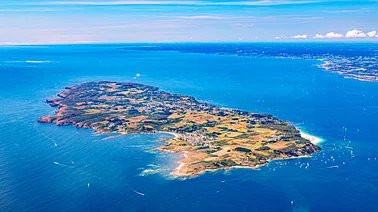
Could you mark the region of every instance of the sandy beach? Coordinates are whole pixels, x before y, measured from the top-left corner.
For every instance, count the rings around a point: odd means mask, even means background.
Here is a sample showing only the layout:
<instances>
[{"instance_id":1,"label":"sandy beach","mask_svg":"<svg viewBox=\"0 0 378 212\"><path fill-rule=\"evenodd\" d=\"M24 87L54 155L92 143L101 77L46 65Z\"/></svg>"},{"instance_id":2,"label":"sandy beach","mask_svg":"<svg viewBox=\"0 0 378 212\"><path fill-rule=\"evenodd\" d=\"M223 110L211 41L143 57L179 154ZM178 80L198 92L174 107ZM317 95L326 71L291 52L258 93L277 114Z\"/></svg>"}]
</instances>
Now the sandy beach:
<instances>
[{"instance_id":1,"label":"sandy beach","mask_svg":"<svg viewBox=\"0 0 378 212\"><path fill-rule=\"evenodd\" d=\"M302 137L309 140L309 141L315 145L317 145L325 140L321 139L323 138L317 137L315 136L307 133L301 130L299 130Z\"/></svg>"},{"instance_id":2,"label":"sandy beach","mask_svg":"<svg viewBox=\"0 0 378 212\"><path fill-rule=\"evenodd\" d=\"M184 162L188 157L187 153L189 152L185 151L183 154L183 158L182 159L178 161L179 165L175 170L173 173L173 175L177 177L179 176L183 176L185 175L185 171L184 174L182 171L184 170L182 170L185 165L185 162Z\"/></svg>"},{"instance_id":3,"label":"sandy beach","mask_svg":"<svg viewBox=\"0 0 378 212\"><path fill-rule=\"evenodd\" d=\"M178 138L178 134L173 132L163 131L158 131L158 133L163 133L172 135L174 136L173 140L174 139Z\"/></svg>"}]
</instances>

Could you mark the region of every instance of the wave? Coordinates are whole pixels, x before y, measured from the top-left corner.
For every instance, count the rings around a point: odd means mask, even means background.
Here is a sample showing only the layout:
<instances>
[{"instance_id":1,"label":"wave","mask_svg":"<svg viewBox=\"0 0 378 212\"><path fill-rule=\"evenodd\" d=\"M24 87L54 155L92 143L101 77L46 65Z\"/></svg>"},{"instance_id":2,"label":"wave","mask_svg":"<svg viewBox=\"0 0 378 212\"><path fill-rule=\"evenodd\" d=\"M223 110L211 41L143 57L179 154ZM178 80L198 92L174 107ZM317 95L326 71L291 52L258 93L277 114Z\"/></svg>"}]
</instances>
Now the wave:
<instances>
[{"instance_id":1,"label":"wave","mask_svg":"<svg viewBox=\"0 0 378 212\"><path fill-rule=\"evenodd\" d=\"M303 131L304 130L299 130L300 132L301 137L302 137L309 140L309 141L315 145L319 145L318 144L323 142L326 141L322 138L315 136Z\"/></svg>"},{"instance_id":2,"label":"wave","mask_svg":"<svg viewBox=\"0 0 378 212\"><path fill-rule=\"evenodd\" d=\"M23 61L19 60L14 60L12 61L4 61L4 63L12 64L13 63L23 63L38 64L51 63L51 61L47 60L27 60Z\"/></svg>"},{"instance_id":3,"label":"wave","mask_svg":"<svg viewBox=\"0 0 378 212\"><path fill-rule=\"evenodd\" d=\"M24 62L29 63L33 63L37 64L42 63L49 63L52 61L45 60L45 61L31 60L27 60Z\"/></svg>"}]
</instances>

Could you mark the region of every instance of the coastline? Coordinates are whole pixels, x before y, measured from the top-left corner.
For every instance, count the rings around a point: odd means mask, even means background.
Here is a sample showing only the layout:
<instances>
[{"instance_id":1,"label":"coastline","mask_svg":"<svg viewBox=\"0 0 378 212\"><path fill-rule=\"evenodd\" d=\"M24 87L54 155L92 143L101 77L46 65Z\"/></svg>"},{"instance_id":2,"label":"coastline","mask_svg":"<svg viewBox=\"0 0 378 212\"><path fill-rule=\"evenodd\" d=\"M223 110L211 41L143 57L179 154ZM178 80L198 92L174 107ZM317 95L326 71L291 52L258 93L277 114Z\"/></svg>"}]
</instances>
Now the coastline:
<instances>
[{"instance_id":1,"label":"coastline","mask_svg":"<svg viewBox=\"0 0 378 212\"><path fill-rule=\"evenodd\" d=\"M308 140L315 145L317 145L325 141L324 140L324 139L321 138L310 134L302 130L298 129L300 132L301 137L302 137Z\"/></svg>"},{"instance_id":2,"label":"coastline","mask_svg":"<svg viewBox=\"0 0 378 212\"><path fill-rule=\"evenodd\" d=\"M185 167L186 163L185 161L189 158L188 153L188 151L183 151L182 153L181 151L182 158L176 162L179 164L171 174L175 177L193 177L192 175L188 175L182 172L184 167ZM301 137L302 137L310 141L312 144L317 145L325 141L323 138L315 136L306 132L305 131L298 128L297 128L300 133ZM238 169L242 168L243 169L251 169L255 170L261 167L266 165L267 164L263 165L258 165L254 167L242 166L232 166L224 170ZM308 158L312 156L308 156L304 155L304 156L293 157L287 158L278 158L273 160L269 160L269 162L279 160L289 160L293 159ZM173 135L175 140L178 136L178 134L173 132L163 131L159 131L156 133L163 133ZM206 169L202 172L195 175L195 176L203 174L206 172L212 172L217 171L222 169ZM105 138L106 139L116 137L114 136L110 136ZM119 133L122 134L123 136L123 133Z\"/></svg>"},{"instance_id":3,"label":"coastline","mask_svg":"<svg viewBox=\"0 0 378 212\"><path fill-rule=\"evenodd\" d=\"M184 161L188 159L188 154L187 156L188 151L184 151L182 155L184 157L178 161L179 165L172 173L173 176L178 177L187 176L182 173L181 172L186 163Z\"/></svg>"},{"instance_id":4,"label":"coastline","mask_svg":"<svg viewBox=\"0 0 378 212\"><path fill-rule=\"evenodd\" d=\"M178 161L179 166L171 173L175 177L191 177L190 175L186 175L181 172L186 163L185 162L188 158L188 154L187 156L188 151L184 151L182 155L183 155L183 158ZM323 140L325 139L310 134L306 132L303 130L298 129L302 137L310 141L312 144L317 145L325 141ZM256 167L240 166L233 166L228 168L227 170L243 168L244 169L254 169L254 170L266 165L257 165ZM312 156L308 156L304 155L304 156L293 157L289 158L280 158L272 160L268 162L279 160L289 160L293 159L308 158ZM217 171L221 169L207 169L202 172L197 175L199 175L209 171ZM177 133L165 132L163 133L168 133L177 136Z\"/></svg>"},{"instance_id":5,"label":"coastline","mask_svg":"<svg viewBox=\"0 0 378 212\"><path fill-rule=\"evenodd\" d=\"M173 132L165 131L159 131L156 133L161 133L173 135L174 136L173 140L174 139L178 138L178 134Z\"/></svg>"}]
</instances>

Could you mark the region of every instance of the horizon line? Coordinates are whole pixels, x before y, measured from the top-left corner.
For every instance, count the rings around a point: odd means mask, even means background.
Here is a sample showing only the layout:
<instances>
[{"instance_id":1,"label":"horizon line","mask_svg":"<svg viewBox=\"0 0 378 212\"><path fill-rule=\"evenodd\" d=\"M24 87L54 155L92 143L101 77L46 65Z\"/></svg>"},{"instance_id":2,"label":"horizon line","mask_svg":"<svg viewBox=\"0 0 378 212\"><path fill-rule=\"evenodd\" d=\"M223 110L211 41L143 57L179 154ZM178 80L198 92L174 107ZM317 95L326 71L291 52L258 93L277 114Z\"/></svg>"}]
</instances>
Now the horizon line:
<instances>
[{"instance_id":1,"label":"horizon line","mask_svg":"<svg viewBox=\"0 0 378 212\"><path fill-rule=\"evenodd\" d=\"M236 44L259 43L357 43L378 43L378 40L321 40L314 40L308 41L292 40L290 41L172 41L162 42L156 41L150 42L146 41L142 42L107 42L101 41L95 42L78 42L56 43L4 43L0 43L0 46L48 46L69 45L114 45L137 44L208 44L223 44L227 43L232 44Z\"/></svg>"}]
</instances>

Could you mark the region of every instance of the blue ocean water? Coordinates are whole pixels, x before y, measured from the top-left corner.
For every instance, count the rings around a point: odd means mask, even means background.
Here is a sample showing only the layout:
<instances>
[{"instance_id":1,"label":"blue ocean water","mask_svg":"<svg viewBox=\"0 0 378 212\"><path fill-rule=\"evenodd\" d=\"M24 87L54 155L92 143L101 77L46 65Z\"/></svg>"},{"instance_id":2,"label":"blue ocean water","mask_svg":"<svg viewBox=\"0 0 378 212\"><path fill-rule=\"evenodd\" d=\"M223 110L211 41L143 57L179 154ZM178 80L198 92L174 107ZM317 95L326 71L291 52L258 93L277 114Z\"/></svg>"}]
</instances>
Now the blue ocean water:
<instances>
[{"instance_id":1,"label":"blue ocean water","mask_svg":"<svg viewBox=\"0 0 378 212\"><path fill-rule=\"evenodd\" d=\"M170 51L129 50L122 45L65 45L59 46L0 47L0 211L285 211L378 211L378 99L378 83L362 82L327 72L317 67L320 62L312 60L282 59L263 57L244 57ZM54 109L47 105L44 100L54 96L69 85L97 80L131 81L157 86L166 91L194 96L198 99L220 106L271 114L281 119L289 121L300 128L325 140L321 145L323 151L308 158L272 162L260 170L238 169L205 174L193 179L183 180L172 179L169 174L176 166L180 155L172 155L152 150L159 145L158 139L169 136L164 134L148 135L132 135L103 140L105 136L97 135L88 129L77 129L71 126L59 127L49 124L40 124L35 121L41 116L54 113Z\"/></svg>"}]
</instances>

